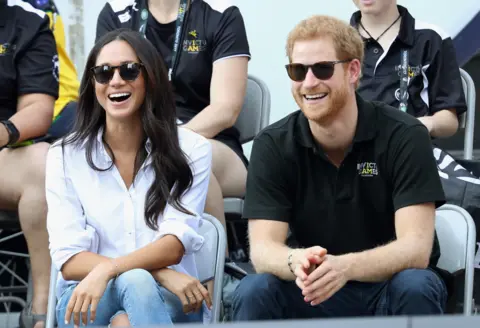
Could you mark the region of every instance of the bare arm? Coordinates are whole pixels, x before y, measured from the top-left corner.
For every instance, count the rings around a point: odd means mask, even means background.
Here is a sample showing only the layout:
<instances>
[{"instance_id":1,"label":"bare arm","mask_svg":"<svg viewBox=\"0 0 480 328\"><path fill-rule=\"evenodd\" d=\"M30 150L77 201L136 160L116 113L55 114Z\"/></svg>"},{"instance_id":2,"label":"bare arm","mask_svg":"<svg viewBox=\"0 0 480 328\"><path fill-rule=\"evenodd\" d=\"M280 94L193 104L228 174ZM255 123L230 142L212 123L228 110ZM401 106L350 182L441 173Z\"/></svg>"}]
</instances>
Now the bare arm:
<instances>
[{"instance_id":1,"label":"bare arm","mask_svg":"<svg viewBox=\"0 0 480 328\"><path fill-rule=\"evenodd\" d=\"M81 280L89 274L97 265L101 264L105 264L112 263L112 258L111 258L94 253L85 251L77 254L71 259L75 258L73 265L77 266L75 267L69 266L68 270L71 270L73 274L68 273L68 279L79 281ZM152 270L152 274L160 283L162 278L168 276L168 272L166 271L172 270L167 268ZM67 261L62 269L62 273L65 278L65 266L71 261Z\"/></svg>"},{"instance_id":2,"label":"bare arm","mask_svg":"<svg viewBox=\"0 0 480 328\"><path fill-rule=\"evenodd\" d=\"M62 275L66 280L80 281L84 278L98 265L102 263L111 263L112 259L95 253L91 252L84 251L76 254L72 257L66 262L64 264L61 269Z\"/></svg>"},{"instance_id":3,"label":"bare arm","mask_svg":"<svg viewBox=\"0 0 480 328\"><path fill-rule=\"evenodd\" d=\"M82 252L77 254L68 260L62 267L62 274L66 280L74 280L79 281L86 277L97 265L107 265L110 269L110 278L136 268L140 268L151 271L169 266L180 262L184 253L184 249L182 243L174 235L166 235L158 240L143 247L127 255L113 259L89 252Z\"/></svg>"},{"instance_id":4,"label":"bare arm","mask_svg":"<svg viewBox=\"0 0 480 328\"><path fill-rule=\"evenodd\" d=\"M288 257L289 253L292 249L285 244L287 238L288 228L288 223L279 221L265 220L249 220L249 229L250 255L253 265L258 273L269 273L285 280L294 280L295 276L291 272L288 266Z\"/></svg>"},{"instance_id":5,"label":"bare arm","mask_svg":"<svg viewBox=\"0 0 480 328\"><path fill-rule=\"evenodd\" d=\"M346 276L348 280L352 280L366 282L377 282L387 280L395 274L403 270L411 268L423 269L428 266L432 248L434 235L435 207L433 203L425 203L402 208L396 211L395 216L395 223L397 239L386 245L362 252L348 254L341 256L347 264Z\"/></svg>"},{"instance_id":6,"label":"bare arm","mask_svg":"<svg viewBox=\"0 0 480 328\"><path fill-rule=\"evenodd\" d=\"M31 138L44 136L47 132L52 122L55 101L58 96L59 84L57 77L58 59L56 48L55 40L49 25L49 18L45 17L28 46L18 57L15 68L17 73L16 87L18 96L17 101L16 112L10 119L20 133L20 142ZM2 129L2 133L7 132ZM7 143L0 144L2 146Z\"/></svg>"},{"instance_id":7,"label":"bare arm","mask_svg":"<svg viewBox=\"0 0 480 328\"><path fill-rule=\"evenodd\" d=\"M248 70L248 57L241 56L217 60L213 65L213 70L210 91L210 104L187 123L185 127L190 129L202 135L207 138L212 138L222 131L234 125L239 115L243 105L246 87Z\"/></svg>"},{"instance_id":8,"label":"bare arm","mask_svg":"<svg viewBox=\"0 0 480 328\"><path fill-rule=\"evenodd\" d=\"M21 141L36 137L42 136L46 134L52 122L55 98L49 95L35 93L37 94L27 94L23 95L18 98L17 111L10 119L14 124L20 133L20 137L19 141Z\"/></svg>"},{"instance_id":9,"label":"bare arm","mask_svg":"<svg viewBox=\"0 0 480 328\"><path fill-rule=\"evenodd\" d=\"M52 96L44 94L26 94L18 98L17 112L9 119L15 126L20 133L19 142L33 138L42 136L46 134L52 122L53 112L55 99ZM4 125L0 125L0 145L3 146L7 145L9 137L8 133Z\"/></svg>"},{"instance_id":10,"label":"bare arm","mask_svg":"<svg viewBox=\"0 0 480 328\"><path fill-rule=\"evenodd\" d=\"M428 128L429 132L432 137L444 138L449 137L453 135L457 132L459 124L458 118L455 109L445 109L437 112L432 116L428 116L419 118L422 123Z\"/></svg>"}]
</instances>

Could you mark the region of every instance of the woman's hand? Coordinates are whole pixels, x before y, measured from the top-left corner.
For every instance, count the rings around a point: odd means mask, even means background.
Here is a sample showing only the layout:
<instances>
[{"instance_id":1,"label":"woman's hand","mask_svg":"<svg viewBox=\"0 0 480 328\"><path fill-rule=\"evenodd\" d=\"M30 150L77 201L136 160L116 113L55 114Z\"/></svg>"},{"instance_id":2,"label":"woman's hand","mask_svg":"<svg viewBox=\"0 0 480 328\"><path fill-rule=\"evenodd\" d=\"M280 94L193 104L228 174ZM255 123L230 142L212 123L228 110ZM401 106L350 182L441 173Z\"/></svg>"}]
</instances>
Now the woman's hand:
<instances>
[{"instance_id":1,"label":"woman's hand","mask_svg":"<svg viewBox=\"0 0 480 328\"><path fill-rule=\"evenodd\" d=\"M158 270L152 272L152 274L157 281L164 287L177 296L181 301L183 305L183 309L184 313L197 312L201 309L202 303L204 300L210 310L212 303L209 292L207 290L199 281L199 280L188 275L168 268Z\"/></svg>"},{"instance_id":2,"label":"woman's hand","mask_svg":"<svg viewBox=\"0 0 480 328\"><path fill-rule=\"evenodd\" d=\"M94 322L95 319L97 306L106 289L108 283L114 275L113 264L106 262L98 265L78 284L74 290L67 306L65 318L65 324L69 324L72 314L73 314L74 327L80 327L80 314L83 325L87 325L89 305L90 307L90 323Z\"/></svg>"}]
</instances>

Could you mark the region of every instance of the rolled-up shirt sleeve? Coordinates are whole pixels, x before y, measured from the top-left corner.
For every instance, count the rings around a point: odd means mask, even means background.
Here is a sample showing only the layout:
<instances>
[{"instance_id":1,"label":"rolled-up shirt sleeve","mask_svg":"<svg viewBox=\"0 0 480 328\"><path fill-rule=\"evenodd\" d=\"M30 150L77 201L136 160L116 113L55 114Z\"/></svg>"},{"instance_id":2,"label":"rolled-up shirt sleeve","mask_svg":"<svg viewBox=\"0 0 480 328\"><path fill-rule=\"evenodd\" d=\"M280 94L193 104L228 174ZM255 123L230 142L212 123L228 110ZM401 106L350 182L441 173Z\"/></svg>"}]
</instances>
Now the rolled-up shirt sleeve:
<instances>
[{"instance_id":1,"label":"rolled-up shirt sleeve","mask_svg":"<svg viewBox=\"0 0 480 328\"><path fill-rule=\"evenodd\" d=\"M180 240L184 247L186 255L194 253L202 247L204 239L198 232L200 226L205 205L209 182L211 169L211 145L206 139L202 138L195 145L190 152L186 154L193 174L193 181L191 186L182 196L180 202L192 215L184 213L178 210L170 204L167 205L163 213L159 219L159 227L154 239L157 240L166 235L174 235Z\"/></svg>"},{"instance_id":2,"label":"rolled-up shirt sleeve","mask_svg":"<svg viewBox=\"0 0 480 328\"><path fill-rule=\"evenodd\" d=\"M92 249L98 241L95 230L87 224L81 204L73 187L68 168L68 156L64 156L61 145L55 144L50 148L47 156L46 171L46 198L48 207L47 222L47 228L49 236L49 245L52 261L58 270L73 256L83 251L96 251Z\"/></svg>"}]
</instances>

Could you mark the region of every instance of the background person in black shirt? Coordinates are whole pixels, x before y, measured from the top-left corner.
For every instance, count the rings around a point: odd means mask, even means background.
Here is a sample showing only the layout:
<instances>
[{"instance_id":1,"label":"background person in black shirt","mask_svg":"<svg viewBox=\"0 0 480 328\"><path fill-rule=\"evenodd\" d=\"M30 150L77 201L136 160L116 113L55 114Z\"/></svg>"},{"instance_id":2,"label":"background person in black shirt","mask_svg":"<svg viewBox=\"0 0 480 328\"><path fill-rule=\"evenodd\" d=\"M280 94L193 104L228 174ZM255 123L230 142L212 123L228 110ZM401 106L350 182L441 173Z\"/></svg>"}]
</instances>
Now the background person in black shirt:
<instances>
[{"instance_id":1,"label":"background person in black shirt","mask_svg":"<svg viewBox=\"0 0 480 328\"><path fill-rule=\"evenodd\" d=\"M443 280L429 267L435 265L438 244L434 246L435 208L445 202L427 130L417 119L385 104L365 101L355 92L360 77L364 44L355 29L334 17L315 16L299 23L290 34L287 41L288 73L292 81L292 94L301 109L267 128L255 139L250 160L243 217L249 218L249 229L251 258L258 274L245 277L235 291L233 306L233 320L262 320L344 316L442 314L447 295ZM289 228L299 248L289 247L286 242Z\"/></svg>"},{"instance_id":2,"label":"background person in black shirt","mask_svg":"<svg viewBox=\"0 0 480 328\"><path fill-rule=\"evenodd\" d=\"M173 67L172 82L176 96L177 112L178 118L183 122L185 127L202 135L211 141L213 152L212 173L206 205L206 211L216 217L225 225L225 218L223 206L223 197L236 197L244 195L247 170L247 163L239 139L239 134L234 125L243 105L247 79L247 68L250 55L243 19L237 7L229 7L222 13L213 9L202 0L193 0L187 12L182 30L182 38L177 55L178 59ZM146 36L158 50L168 68L172 68L172 51L175 39L176 26L181 0L132 0L128 1L108 1L98 17L97 28L97 39L109 31L122 27L145 31ZM142 18L148 17L144 22Z\"/></svg>"},{"instance_id":3,"label":"background person in black shirt","mask_svg":"<svg viewBox=\"0 0 480 328\"><path fill-rule=\"evenodd\" d=\"M49 20L45 13L19 0L2 0L0 4L0 121L0 209L18 211L20 221L27 243L30 256L33 284L33 301L23 311L20 317L20 327L41 327L46 313L49 283L50 263L46 225L45 172L45 162L49 145L45 142L32 144L31 139L44 136L52 123L54 103L58 96L58 60L55 41L49 26ZM6 148L27 141L25 146L14 148Z\"/></svg>"},{"instance_id":4,"label":"background person in black shirt","mask_svg":"<svg viewBox=\"0 0 480 328\"><path fill-rule=\"evenodd\" d=\"M408 89L407 112L418 118L427 128L431 136L439 138L452 136L458 129L458 116L466 111L466 104L458 65L452 39L437 26L414 19L405 7L397 6L397 0L353 0L355 4L360 10L352 15L351 24L356 28L364 39L365 49L365 58L361 82L358 91L365 99L381 101L399 109L401 58L402 50L408 50Z\"/></svg>"}]
</instances>

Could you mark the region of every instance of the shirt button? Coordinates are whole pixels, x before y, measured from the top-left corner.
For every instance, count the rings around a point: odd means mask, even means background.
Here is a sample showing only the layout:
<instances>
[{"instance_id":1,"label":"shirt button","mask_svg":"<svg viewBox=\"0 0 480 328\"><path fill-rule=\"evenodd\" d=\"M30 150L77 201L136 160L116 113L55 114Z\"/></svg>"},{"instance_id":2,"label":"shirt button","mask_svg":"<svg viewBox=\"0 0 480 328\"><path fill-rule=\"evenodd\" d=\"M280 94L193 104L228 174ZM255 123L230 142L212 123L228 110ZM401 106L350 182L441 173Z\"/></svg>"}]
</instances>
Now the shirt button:
<instances>
[{"instance_id":1,"label":"shirt button","mask_svg":"<svg viewBox=\"0 0 480 328\"><path fill-rule=\"evenodd\" d=\"M378 48L374 48L373 52L375 53L373 54L378 54L379 50Z\"/></svg>"}]
</instances>

